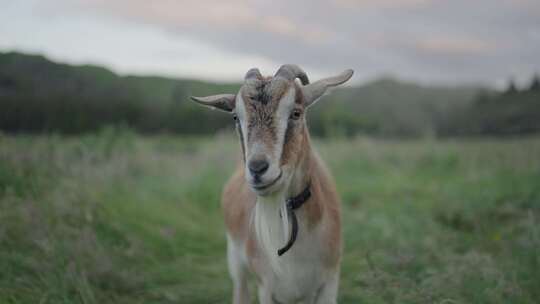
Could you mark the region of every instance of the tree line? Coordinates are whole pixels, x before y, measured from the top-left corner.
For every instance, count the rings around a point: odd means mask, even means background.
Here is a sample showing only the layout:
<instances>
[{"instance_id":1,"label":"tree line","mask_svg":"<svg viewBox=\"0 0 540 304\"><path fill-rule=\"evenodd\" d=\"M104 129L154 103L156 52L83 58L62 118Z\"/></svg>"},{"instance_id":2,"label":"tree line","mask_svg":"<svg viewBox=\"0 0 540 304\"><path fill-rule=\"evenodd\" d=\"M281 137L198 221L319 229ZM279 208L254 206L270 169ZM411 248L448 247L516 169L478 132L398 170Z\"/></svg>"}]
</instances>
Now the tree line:
<instances>
[{"instance_id":1,"label":"tree line","mask_svg":"<svg viewBox=\"0 0 540 304\"><path fill-rule=\"evenodd\" d=\"M221 129L231 128L233 124L229 115L215 111L207 111L189 101L189 95L201 96L226 92L235 93L239 87L239 83L219 84L192 80L148 77L120 76L104 68L95 66L74 66L53 62L41 56L16 53L0 53L0 130L11 133L36 133L51 132L65 134L78 134L95 131L109 125L122 125L141 133L211 134ZM540 113L539 80L536 76L528 88L520 90L513 85L502 93L475 87L428 87L387 79L377 80L362 86L342 89L325 98L309 111L308 122L313 133L319 136L355 136L359 134L388 137L506 135L525 134L540 131Z\"/></svg>"},{"instance_id":2,"label":"tree line","mask_svg":"<svg viewBox=\"0 0 540 304\"><path fill-rule=\"evenodd\" d=\"M443 136L458 136L462 135L469 136L487 135L494 136L509 136L531 134L540 132L540 79L538 75L534 75L529 85L522 89L517 88L513 81L510 81L506 90L500 93L486 92L480 92L469 107L454 112L445 123L441 124L439 133Z\"/></svg>"}]
</instances>

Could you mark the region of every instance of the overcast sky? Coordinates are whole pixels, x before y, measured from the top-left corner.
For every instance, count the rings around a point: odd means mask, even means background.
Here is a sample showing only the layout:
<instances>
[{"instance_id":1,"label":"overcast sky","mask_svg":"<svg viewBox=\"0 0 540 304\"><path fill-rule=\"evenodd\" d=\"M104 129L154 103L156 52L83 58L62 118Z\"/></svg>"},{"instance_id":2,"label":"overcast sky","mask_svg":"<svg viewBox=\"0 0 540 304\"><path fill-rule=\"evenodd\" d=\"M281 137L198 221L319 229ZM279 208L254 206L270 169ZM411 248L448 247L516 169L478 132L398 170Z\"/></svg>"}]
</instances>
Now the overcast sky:
<instances>
[{"instance_id":1,"label":"overcast sky","mask_svg":"<svg viewBox=\"0 0 540 304\"><path fill-rule=\"evenodd\" d=\"M349 67L356 71L355 81L359 83L385 75L393 75L402 79L430 84L457 84L473 82L501 86L511 76L521 83L540 70L540 0L295 0L252 1L236 0L159 0L0 0L0 51L15 50L43 54L55 60L73 63L91 63L104 65L122 74L150 74L224 81L240 80L249 68L256 66L265 74L273 74L282 63L298 63L314 78L330 75Z\"/></svg>"}]
</instances>

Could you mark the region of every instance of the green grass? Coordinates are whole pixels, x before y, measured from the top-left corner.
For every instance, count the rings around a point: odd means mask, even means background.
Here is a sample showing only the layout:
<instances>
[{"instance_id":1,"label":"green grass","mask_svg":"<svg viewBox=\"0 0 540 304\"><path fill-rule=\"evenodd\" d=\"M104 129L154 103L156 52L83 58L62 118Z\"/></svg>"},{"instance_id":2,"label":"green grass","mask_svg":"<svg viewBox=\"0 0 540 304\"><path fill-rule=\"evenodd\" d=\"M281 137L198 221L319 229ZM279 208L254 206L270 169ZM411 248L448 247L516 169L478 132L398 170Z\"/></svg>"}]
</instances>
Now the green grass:
<instances>
[{"instance_id":1,"label":"green grass","mask_svg":"<svg viewBox=\"0 0 540 304\"><path fill-rule=\"evenodd\" d=\"M238 159L238 141L230 135L204 139L161 136L147 139L123 130L106 130L98 134L74 138L50 136L30 137L0 136L0 303L230 303L231 286L226 267L224 230L219 204L220 190ZM316 141L316 145L333 172L343 199L343 229L345 241L339 303L539 303L540 293L540 138L462 141L385 141L359 138L355 140Z\"/></svg>"}]
</instances>

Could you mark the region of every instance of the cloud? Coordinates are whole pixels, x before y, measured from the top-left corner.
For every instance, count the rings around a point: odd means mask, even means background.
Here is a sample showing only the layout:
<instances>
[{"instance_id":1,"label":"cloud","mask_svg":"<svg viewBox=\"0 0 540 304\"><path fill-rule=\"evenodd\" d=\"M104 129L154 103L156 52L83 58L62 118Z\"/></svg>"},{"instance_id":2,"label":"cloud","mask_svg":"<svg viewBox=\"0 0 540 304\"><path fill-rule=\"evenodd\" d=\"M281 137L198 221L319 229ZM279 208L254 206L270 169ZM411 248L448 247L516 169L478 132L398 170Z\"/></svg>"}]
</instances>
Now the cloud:
<instances>
[{"instance_id":1,"label":"cloud","mask_svg":"<svg viewBox=\"0 0 540 304\"><path fill-rule=\"evenodd\" d=\"M42 0L33 8L44 14L92 16L98 20L109 19L139 27L146 26L168 33L170 39L189 40L240 58L259 58L261 64L297 63L318 74L332 73L348 67L357 69L356 79L368 79L383 73L425 82L466 82L470 81L494 83L511 76L530 75L540 69L540 62L535 54L540 54L540 2L533 0L340 0L257 1L237 0L187 0L183 1L165 0L155 1L129 0Z\"/></svg>"},{"instance_id":2,"label":"cloud","mask_svg":"<svg viewBox=\"0 0 540 304\"><path fill-rule=\"evenodd\" d=\"M421 51L429 52L444 55L467 55L484 54L495 51L502 46L499 46L494 43L483 41L477 39L463 38L437 37L431 37L426 39L422 40L417 43L416 48Z\"/></svg>"},{"instance_id":3,"label":"cloud","mask_svg":"<svg viewBox=\"0 0 540 304\"><path fill-rule=\"evenodd\" d=\"M363 9L370 8L403 8L412 7L424 5L433 1L431 0L335 0L335 3L339 6L346 8L359 8Z\"/></svg>"}]
</instances>

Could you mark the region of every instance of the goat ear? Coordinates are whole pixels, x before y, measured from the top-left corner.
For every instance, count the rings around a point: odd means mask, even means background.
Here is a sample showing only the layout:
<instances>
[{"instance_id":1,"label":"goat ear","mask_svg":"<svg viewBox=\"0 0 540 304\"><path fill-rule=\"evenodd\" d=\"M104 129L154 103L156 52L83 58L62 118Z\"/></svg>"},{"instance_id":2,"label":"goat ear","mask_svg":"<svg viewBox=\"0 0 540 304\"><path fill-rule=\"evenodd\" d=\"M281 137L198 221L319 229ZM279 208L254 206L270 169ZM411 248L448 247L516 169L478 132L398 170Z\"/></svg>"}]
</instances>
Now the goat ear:
<instances>
[{"instance_id":1,"label":"goat ear","mask_svg":"<svg viewBox=\"0 0 540 304\"><path fill-rule=\"evenodd\" d=\"M228 112L232 112L235 107L235 99L236 95L232 94L220 94L218 95L214 95L203 97L199 97L191 96L191 99L196 102L205 106L211 107L212 109L216 109Z\"/></svg>"},{"instance_id":2,"label":"goat ear","mask_svg":"<svg viewBox=\"0 0 540 304\"><path fill-rule=\"evenodd\" d=\"M350 79L354 73L352 69L348 69L339 74L339 75L319 80L311 84L302 87L302 92L304 96L307 107L315 103L319 98L323 96L327 89L337 86L344 83Z\"/></svg>"}]
</instances>

